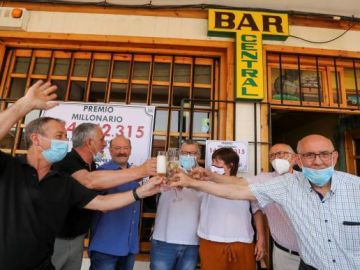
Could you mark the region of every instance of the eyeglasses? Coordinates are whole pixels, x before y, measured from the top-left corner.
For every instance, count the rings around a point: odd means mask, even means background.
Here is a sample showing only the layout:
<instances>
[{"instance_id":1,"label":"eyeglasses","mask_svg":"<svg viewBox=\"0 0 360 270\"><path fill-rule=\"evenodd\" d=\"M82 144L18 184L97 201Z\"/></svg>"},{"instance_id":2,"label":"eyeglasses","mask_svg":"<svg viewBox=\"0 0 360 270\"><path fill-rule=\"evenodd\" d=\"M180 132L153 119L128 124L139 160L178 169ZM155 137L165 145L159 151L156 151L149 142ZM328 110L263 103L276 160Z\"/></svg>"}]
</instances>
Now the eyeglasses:
<instances>
[{"instance_id":1,"label":"eyeglasses","mask_svg":"<svg viewBox=\"0 0 360 270\"><path fill-rule=\"evenodd\" d=\"M111 147L112 150L118 151L122 150L126 151L130 150L130 147L126 146L127 147Z\"/></svg>"},{"instance_id":2,"label":"eyeglasses","mask_svg":"<svg viewBox=\"0 0 360 270\"><path fill-rule=\"evenodd\" d=\"M283 158L287 158L291 155L294 154L286 151L277 151L279 152L270 153L269 156L271 160L278 158L283 159Z\"/></svg>"},{"instance_id":3,"label":"eyeglasses","mask_svg":"<svg viewBox=\"0 0 360 270\"><path fill-rule=\"evenodd\" d=\"M181 151L180 154L183 155L195 155L193 156L198 155L198 152L185 151Z\"/></svg>"},{"instance_id":4,"label":"eyeglasses","mask_svg":"<svg viewBox=\"0 0 360 270\"><path fill-rule=\"evenodd\" d=\"M299 155L303 157L305 160L310 161L314 161L318 155L322 161L329 161L331 158L334 151L328 152L330 151L322 151L324 152L316 153L311 152L305 153L299 153Z\"/></svg>"}]
</instances>

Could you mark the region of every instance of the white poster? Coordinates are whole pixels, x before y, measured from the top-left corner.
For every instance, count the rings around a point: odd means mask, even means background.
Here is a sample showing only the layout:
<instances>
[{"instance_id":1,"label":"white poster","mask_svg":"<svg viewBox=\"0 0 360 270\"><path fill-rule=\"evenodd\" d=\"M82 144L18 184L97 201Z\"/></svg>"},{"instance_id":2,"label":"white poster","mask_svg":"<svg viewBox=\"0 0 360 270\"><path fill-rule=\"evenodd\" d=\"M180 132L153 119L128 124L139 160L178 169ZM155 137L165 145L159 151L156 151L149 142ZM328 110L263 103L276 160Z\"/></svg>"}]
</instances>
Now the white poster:
<instances>
[{"instance_id":1,"label":"white poster","mask_svg":"<svg viewBox=\"0 0 360 270\"><path fill-rule=\"evenodd\" d=\"M216 150L224 147L233 148L235 151L239 156L239 164L238 173L243 172L248 172L248 142L244 141L225 141L211 140L207 140L206 143L205 164L205 168L210 169L212 162L212 155L214 152Z\"/></svg>"},{"instance_id":2,"label":"white poster","mask_svg":"<svg viewBox=\"0 0 360 270\"><path fill-rule=\"evenodd\" d=\"M66 126L67 134L70 144L70 148L72 147L71 140L72 136L72 132L79 124L89 122L100 125L104 133L106 141L109 147L109 141L117 135L123 135L131 140L132 148L132 152L129 161L130 164L139 165L152 156L151 155L153 126L154 122L155 106L120 105L111 103L61 103L57 106L49 110L42 112L41 116L47 116L56 118L66 121ZM108 161L111 159L108 147L104 149L105 155L102 163L98 164L99 165Z\"/></svg>"}]
</instances>

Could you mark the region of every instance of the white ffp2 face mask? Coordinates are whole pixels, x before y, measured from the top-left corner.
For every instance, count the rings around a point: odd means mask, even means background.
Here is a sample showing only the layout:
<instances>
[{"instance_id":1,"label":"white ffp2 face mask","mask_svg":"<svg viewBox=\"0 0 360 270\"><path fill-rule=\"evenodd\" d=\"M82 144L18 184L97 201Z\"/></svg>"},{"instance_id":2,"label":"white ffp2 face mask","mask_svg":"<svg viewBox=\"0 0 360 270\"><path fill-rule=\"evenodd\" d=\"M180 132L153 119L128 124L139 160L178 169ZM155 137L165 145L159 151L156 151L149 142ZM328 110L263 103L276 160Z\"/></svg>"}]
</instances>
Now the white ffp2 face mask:
<instances>
[{"instance_id":1,"label":"white ffp2 face mask","mask_svg":"<svg viewBox=\"0 0 360 270\"><path fill-rule=\"evenodd\" d=\"M271 163L272 166L277 173L281 175L282 174L287 173L289 171L290 167L291 166L289 161L285 159L274 159Z\"/></svg>"},{"instance_id":2,"label":"white ffp2 face mask","mask_svg":"<svg viewBox=\"0 0 360 270\"><path fill-rule=\"evenodd\" d=\"M225 169L222 167L217 167L213 165L212 165L210 169L212 171L210 172L216 173L222 175L226 174L225 173Z\"/></svg>"}]
</instances>

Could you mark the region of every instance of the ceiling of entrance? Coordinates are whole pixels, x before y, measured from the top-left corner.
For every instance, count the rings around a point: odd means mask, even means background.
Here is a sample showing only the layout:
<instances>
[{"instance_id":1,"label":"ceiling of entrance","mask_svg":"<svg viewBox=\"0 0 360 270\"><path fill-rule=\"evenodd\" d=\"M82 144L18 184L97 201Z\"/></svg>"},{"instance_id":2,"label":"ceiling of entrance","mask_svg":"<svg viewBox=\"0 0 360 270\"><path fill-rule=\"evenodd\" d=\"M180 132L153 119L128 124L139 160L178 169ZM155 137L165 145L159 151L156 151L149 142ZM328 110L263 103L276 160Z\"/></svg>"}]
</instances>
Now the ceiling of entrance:
<instances>
[{"instance_id":1,"label":"ceiling of entrance","mask_svg":"<svg viewBox=\"0 0 360 270\"><path fill-rule=\"evenodd\" d=\"M139 5L147 7L152 6L172 6L172 7L188 5L194 5L201 6L202 4L205 9L209 5L224 6L241 8L262 9L267 9L279 11L291 11L315 13L319 14L336 15L360 18L360 0L320 0L316 1L312 0L203 0L199 1L189 0L75 0L77 1L69 0L56 1L50 0L13 1L7 1L9 2L17 2L66 3L89 3L101 5L128 5L135 6Z\"/></svg>"}]
</instances>

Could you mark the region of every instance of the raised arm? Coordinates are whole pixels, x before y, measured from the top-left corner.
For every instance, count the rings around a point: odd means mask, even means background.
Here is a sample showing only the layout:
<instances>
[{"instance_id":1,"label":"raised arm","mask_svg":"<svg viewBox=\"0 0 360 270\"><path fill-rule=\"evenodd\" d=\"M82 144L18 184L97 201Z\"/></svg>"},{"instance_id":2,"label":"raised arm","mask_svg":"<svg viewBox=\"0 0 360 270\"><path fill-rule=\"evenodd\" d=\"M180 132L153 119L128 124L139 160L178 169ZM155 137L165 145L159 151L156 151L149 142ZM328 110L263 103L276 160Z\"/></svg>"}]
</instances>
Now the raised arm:
<instances>
[{"instance_id":1,"label":"raised arm","mask_svg":"<svg viewBox=\"0 0 360 270\"><path fill-rule=\"evenodd\" d=\"M216 196L234 200L238 199L249 200L254 200L256 199L249 189L247 182L243 179L238 179L235 184L229 184L217 183L206 181L202 181L196 180L190 177L183 173L179 173L175 175L175 179L171 184L172 187L187 187L191 188L211 194Z\"/></svg>"},{"instance_id":2,"label":"raised arm","mask_svg":"<svg viewBox=\"0 0 360 270\"><path fill-rule=\"evenodd\" d=\"M49 109L57 105L57 103L53 101L56 97L55 92L57 88L56 86L51 86L50 82L45 83L41 81L37 81L36 83L29 88L26 94L7 109L1 112L0 113L0 139L4 138L4 137L14 124L28 113L34 109Z\"/></svg>"},{"instance_id":3,"label":"raised arm","mask_svg":"<svg viewBox=\"0 0 360 270\"><path fill-rule=\"evenodd\" d=\"M140 166L126 169L118 170L101 170L90 172L86 170L81 170L76 172L71 175L78 181L83 185L90 189L101 190L110 188L139 179L156 174L156 160L148 160Z\"/></svg>"},{"instance_id":4,"label":"raised arm","mask_svg":"<svg viewBox=\"0 0 360 270\"><path fill-rule=\"evenodd\" d=\"M204 168L199 167L194 169L193 169L191 173L190 172L191 177L198 180L209 181L217 183L230 184L239 184L239 178L235 176L227 176L214 173Z\"/></svg>"},{"instance_id":5,"label":"raised arm","mask_svg":"<svg viewBox=\"0 0 360 270\"><path fill-rule=\"evenodd\" d=\"M146 183L135 189L135 197L133 191L130 191L113 194L105 195L98 195L83 208L94 210L103 211L108 211L117 209L123 207L132 203L136 201L136 196L140 199L153 195L160 192L160 186L163 181L163 178L155 176Z\"/></svg>"}]
</instances>

